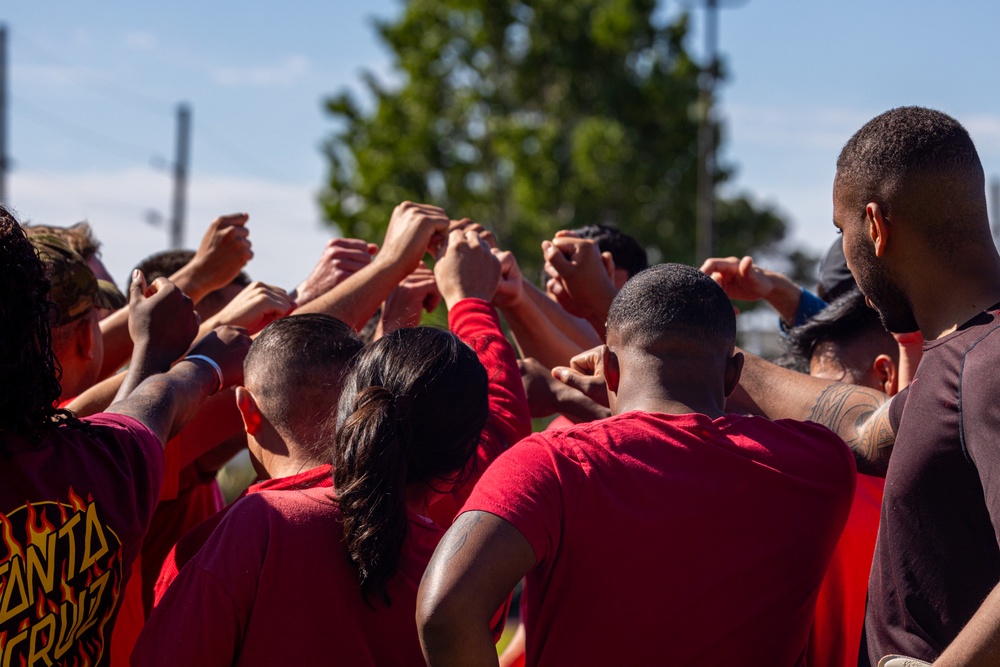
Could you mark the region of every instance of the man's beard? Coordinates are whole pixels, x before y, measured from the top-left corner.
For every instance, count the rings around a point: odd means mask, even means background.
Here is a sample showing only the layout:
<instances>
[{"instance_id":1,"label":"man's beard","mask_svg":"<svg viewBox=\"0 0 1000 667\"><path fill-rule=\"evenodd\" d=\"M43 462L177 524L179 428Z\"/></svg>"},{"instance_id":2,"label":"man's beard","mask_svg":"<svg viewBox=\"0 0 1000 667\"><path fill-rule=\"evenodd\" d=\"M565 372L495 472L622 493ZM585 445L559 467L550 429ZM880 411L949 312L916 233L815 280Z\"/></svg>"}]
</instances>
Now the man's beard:
<instances>
[{"instance_id":1,"label":"man's beard","mask_svg":"<svg viewBox=\"0 0 1000 667\"><path fill-rule=\"evenodd\" d=\"M885 328L891 333L908 333L918 331L919 327L915 319L910 301L893 280L889 272L879 264L870 246L866 244L860 244L859 256L855 258L853 270L854 276L862 292L877 311Z\"/></svg>"}]
</instances>

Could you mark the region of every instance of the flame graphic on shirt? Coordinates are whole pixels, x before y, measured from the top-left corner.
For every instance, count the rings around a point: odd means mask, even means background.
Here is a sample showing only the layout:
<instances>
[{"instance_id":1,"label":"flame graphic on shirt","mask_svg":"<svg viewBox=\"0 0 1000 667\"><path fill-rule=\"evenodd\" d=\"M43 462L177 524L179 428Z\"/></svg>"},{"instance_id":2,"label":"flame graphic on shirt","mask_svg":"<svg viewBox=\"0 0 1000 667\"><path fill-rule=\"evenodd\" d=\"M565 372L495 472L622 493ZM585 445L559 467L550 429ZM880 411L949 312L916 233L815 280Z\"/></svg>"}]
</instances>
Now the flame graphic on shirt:
<instances>
[{"instance_id":1,"label":"flame graphic on shirt","mask_svg":"<svg viewBox=\"0 0 1000 667\"><path fill-rule=\"evenodd\" d=\"M114 531L103 522L98 504L88 495L86 501L69 488L66 502L30 502L6 514L0 514L0 667L11 665L57 664L83 667L99 664L106 651L108 625L119 598L122 580L121 543Z\"/></svg>"}]
</instances>

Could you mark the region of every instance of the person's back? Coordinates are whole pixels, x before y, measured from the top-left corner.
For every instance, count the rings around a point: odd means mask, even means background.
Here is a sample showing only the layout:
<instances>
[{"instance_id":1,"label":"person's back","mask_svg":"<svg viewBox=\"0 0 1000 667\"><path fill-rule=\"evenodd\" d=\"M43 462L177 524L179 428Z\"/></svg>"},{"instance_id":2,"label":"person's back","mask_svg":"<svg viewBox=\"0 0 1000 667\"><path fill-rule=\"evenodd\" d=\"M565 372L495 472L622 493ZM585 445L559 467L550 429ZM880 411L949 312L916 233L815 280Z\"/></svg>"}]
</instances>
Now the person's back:
<instances>
[{"instance_id":1,"label":"person's back","mask_svg":"<svg viewBox=\"0 0 1000 667\"><path fill-rule=\"evenodd\" d=\"M499 453L531 429L513 350L503 336L498 317L488 303L499 279L499 264L485 246L453 234L435 269L454 333L427 328L398 329L362 350L351 370L337 410L318 399L297 401L298 387L275 387L277 371L259 378L248 370L248 381L256 390L237 392L254 458L272 477L277 448L266 445L268 424L281 431L280 419L269 415L267 395L286 394L289 411L298 405L308 423L327 424L336 415L335 442L319 439L333 457L333 486L258 489L234 504L196 555L183 567L154 610L131 658L134 665L197 665L350 664L423 664L414 621L417 585L443 529L431 517L453 518L446 510L466 497L465 486Z\"/></svg>"},{"instance_id":2,"label":"person's back","mask_svg":"<svg viewBox=\"0 0 1000 667\"><path fill-rule=\"evenodd\" d=\"M526 575L526 664L728 664L801 665L817 591L849 510L855 477L853 458L844 443L826 428L801 422L776 422L724 413L722 400L738 381L742 357L733 351L735 324L728 298L711 279L690 267L663 265L639 274L618 293L608 317L608 344L603 361L613 417L570 429L533 434L503 455L488 469L434 556L422 586L417 618L428 663L473 659L472 654L447 653L481 633L483 620L520 575Z\"/></svg>"},{"instance_id":3,"label":"person's back","mask_svg":"<svg viewBox=\"0 0 1000 667\"><path fill-rule=\"evenodd\" d=\"M539 563L527 578L527 664L654 664L728 664L728 660L774 665L796 665L802 656L816 594L848 510L853 481L853 461L846 447L828 430L814 425L729 415L713 420L703 415L674 415L631 412L566 430L531 436L498 460L476 491L471 506L512 518L534 548ZM540 503L560 508L540 521L531 515L530 507ZM488 484L494 480L526 490L524 496L507 494Z\"/></svg>"}]
</instances>

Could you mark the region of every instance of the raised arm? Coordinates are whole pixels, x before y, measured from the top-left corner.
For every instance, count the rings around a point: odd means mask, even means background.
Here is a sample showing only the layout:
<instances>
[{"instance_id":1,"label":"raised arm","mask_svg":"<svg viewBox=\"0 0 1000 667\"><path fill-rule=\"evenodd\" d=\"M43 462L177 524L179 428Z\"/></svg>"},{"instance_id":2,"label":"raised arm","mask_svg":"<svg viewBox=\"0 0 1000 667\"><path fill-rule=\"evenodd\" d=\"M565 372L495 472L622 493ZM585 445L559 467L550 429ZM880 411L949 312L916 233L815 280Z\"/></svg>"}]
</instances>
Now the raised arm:
<instances>
[{"instance_id":1,"label":"raised arm","mask_svg":"<svg viewBox=\"0 0 1000 667\"><path fill-rule=\"evenodd\" d=\"M886 394L872 389L824 380L781 368L744 351L745 363L739 386L727 402L727 410L763 415L771 419L785 418L811 421L824 425L838 434L854 452L859 472L881 476L885 475L895 436L889 414L891 400Z\"/></svg>"},{"instance_id":2,"label":"raised arm","mask_svg":"<svg viewBox=\"0 0 1000 667\"><path fill-rule=\"evenodd\" d=\"M503 313L523 357L535 357L548 367L568 363L570 358L584 349L601 344L600 338L588 323L569 314L531 283L524 279L514 255L508 251L495 251L502 268L502 280L493 304Z\"/></svg>"},{"instance_id":3,"label":"raised arm","mask_svg":"<svg viewBox=\"0 0 1000 667\"><path fill-rule=\"evenodd\" d=\"M404 202L394 209L381 249L371 262L329 291L297 309L296 313L323 313L336 317L356 329L361 328L395 287L415 269L426 252L435 250L442 240L450 222L442 209L433 206Z\"/></svg>"},{"instance_id":4,"label":"raised arm","mask_svg":"<svg viewBox=\"0 0 1000 667\"><path fill-rule=\"evenodd\" d=\"M482 473L496 457L531 431L530 417L513 348L503 335L497 314L489 303L496 291L500 276L500 264L490 251L487 241L473 231L453 230L435 266L434 273L442 297L449 309L449 325L453 332L474 349L486 369L489 380L489 416L481 437L476 457L462 484L455 487L450 495L435 504L433 518L443 525L449 525Z\"/></svg>"},{"instance_id":5,"label":"raised arm","mask_svg":"<svg viewBox=\"0 0 1000 667\"><path fill-rule=\"evenodd\" d=\"M327 242L316 265L310 273L289 295L300 307L325 293L347 278L371 263L371 256L377 252L377 246L360 239L346 238L334 238Z\"/></svg>"},{"instance_id":6,"label":"raised arm","mask_svg":"<svg viewBox=\"0 0 1000 667\"><path fill-rule=\"evenodd\" d=\"M550 242L543 242L543 250L546 261L546 271L552 278L550 284L560 301L571 313L585 318L593 327L603 341L605 334L605 325L608 311L617 291L611 277L614 269L609 253L602 254L595 241L567 236L558 236Z\"/></svg>"},{"instance_id":7,"label":"raised arm","mask_svg":"<svg viewBox=\"0 0 1000 667\"><path fill-rule=\"evenodd\" d=\"M194 257L183 267L170 277L170 281L196 304L209 293L227 285L235 278L253 255L246 226L248 215L244 213L219 216L209 226ZM100 324L105 352L100 378L108 378L128 360L132 350L132 339L129 333L129 308L123 308L103 319Z\"/></svg>"},{"instance_id":8,"label":"raised arm","mask_svg":"<svg viewBox=\"0 0 1000 667\"><path fill-rule=\"evenodd\" d=\"M249 338L240 329L226 328L213 332L192 349L192 354L168 370L170 364L190 343L197 330L197 321L190 299L168 281L160 279L154 283L155 292L147 289L141 273L135 272L131 286L131 302L130 331L136 342L129 370L119 392L120 399L109 408L108 412L128 415L145 424L164 443L193 416L205 399L225 387L242 381L242 361L249 346Z\"/></svg>"},{"instance_id":9,"label":"raised arm","mask_svg":"<svg viewBox=\"0 0 1000 667\"><path fill-rule=\"evenodd\" d=\"M790 327L796 324L797 315L802 296L802 289L784 274L768 270L754 265L752 257L709 258L699 269L714 279L733 300L756 301L762 299L768 302L775 310L786 326Z\"/></svg>"}]
</instances>

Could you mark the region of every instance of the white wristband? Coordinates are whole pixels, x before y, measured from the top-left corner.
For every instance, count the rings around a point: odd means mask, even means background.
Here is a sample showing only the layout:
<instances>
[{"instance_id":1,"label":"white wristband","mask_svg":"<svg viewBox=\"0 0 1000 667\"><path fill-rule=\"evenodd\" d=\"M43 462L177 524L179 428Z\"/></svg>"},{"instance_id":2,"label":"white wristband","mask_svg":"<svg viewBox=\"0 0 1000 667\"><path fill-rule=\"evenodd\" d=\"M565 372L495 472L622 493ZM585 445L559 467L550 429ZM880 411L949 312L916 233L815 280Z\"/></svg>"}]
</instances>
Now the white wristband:
<instances>
[{"instance_id":1,"label":"white wristband","mask_svg":"<svg viewBox=\"0 0 1000 667\"><path fill-rule=\"evenodd\" d=\"M195 354L196 355L188 355L182 360L191 360L189 361L200 360L206 362L213 368L217 375L218 381L219 383L217 388L212 393L214 394L221 390L225 385L224 375L221 368L216 361L207 356Z\"/></svg>"}]
</instances>

